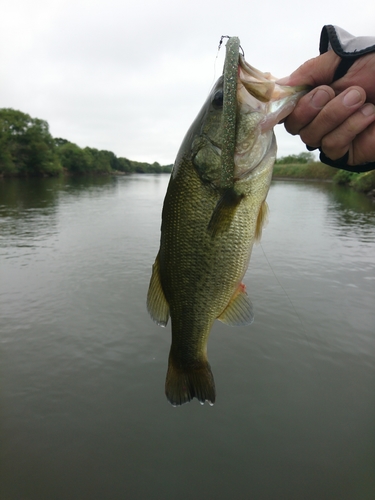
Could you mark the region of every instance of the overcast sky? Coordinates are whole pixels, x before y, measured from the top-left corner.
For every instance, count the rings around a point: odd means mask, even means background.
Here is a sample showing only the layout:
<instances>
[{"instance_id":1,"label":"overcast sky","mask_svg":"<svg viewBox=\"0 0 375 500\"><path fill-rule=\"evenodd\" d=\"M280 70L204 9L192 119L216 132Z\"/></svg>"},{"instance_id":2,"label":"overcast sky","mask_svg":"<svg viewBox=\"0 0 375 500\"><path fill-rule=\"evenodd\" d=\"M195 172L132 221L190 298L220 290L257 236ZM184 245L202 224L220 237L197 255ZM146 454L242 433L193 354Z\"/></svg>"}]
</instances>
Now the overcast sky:
<instances>
[{"instance_id":1,"label":"overcast sky","mask_svg":"<svg viewBox=\"0 0 375 500\"><path fill-rule=\"evenodd\" d=\"M0 107L10 107L48 121L52 136L65 138L83 147L87 146L113 151L116 155L139 161L172 163L185 133L204 102L214 82L221 74L225 49L217 59L217 47L221 35L239 36L248 63L263 71L269 71L278 77L286 76L306 60L317 55L321 28L325 24L336 24L356 35L374 35L375 8L373 0L346 3L338 0L316 0L304 3L299 0L269 0L255 2L239 0L132 0L2 0L0 23ZM297 154L305 150L300 138L289 136L280 124L276 129L279 147L278 155Z\"/></svg>"}]
</instances>

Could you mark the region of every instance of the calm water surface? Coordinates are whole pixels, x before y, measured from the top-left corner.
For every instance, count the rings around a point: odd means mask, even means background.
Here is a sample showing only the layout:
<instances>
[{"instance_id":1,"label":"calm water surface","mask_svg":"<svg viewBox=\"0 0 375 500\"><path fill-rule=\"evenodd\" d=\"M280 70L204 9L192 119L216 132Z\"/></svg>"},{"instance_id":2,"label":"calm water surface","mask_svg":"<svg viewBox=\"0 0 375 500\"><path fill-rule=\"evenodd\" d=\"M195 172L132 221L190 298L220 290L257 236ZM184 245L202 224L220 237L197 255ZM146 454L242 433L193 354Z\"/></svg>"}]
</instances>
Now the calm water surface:
<instances>
[{"instance_id":1,"label":"calm water surface","mask_svg":"<svg viewBox=\"0 0 375 500\"><path fill-rule=\"evenodd\" d=\"M269 193L270 219L261 244L255 247L245 282L255 307L256 319L251 327L231 328L216 321L209 342L209 356L217 387L217 403L212 407L194 402L179 408L171 407L163 394L171 330L158 328L149 318L144 304L152 265L158 248L161 207L169 176L133 176L117 178L22 180L0 181L0 427L0 496L1 500L234 499L373 500L375 496L375 206L364 196L327 184L274 182Z\"/></svg>"}]
</instances>

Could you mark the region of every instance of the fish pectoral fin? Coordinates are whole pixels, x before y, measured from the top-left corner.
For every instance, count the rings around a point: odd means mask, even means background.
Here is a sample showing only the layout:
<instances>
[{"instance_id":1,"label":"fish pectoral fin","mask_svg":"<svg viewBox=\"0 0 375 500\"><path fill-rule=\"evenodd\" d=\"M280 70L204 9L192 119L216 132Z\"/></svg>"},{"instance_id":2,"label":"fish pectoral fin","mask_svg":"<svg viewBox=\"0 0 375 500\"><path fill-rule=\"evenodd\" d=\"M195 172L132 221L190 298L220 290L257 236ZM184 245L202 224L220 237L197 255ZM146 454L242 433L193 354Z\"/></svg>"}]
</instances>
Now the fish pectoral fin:
<instances>
[{"instance_id":1,"label":"fish pectoral fin","mask_svg":"<svg viewBox=\"0 0 375 500\"><path fill-rule=\"evenodd\" d=\"M217 319L226 324L230 326L242 326L249 325L253 322L254 318L253 307L245 288L245 285L241 283L232 297L228 305Z\"/></svg>"},{"instance_id":2,"label":"fish pectoral fin","mask_svg":"<svg viewBox=\"0 0 375 500\"><path fill-rule=\"evenodd\" d=\"M239 194L235 192L234 188L227 188L217 203L217 204L212 214L210 221L208 225L208 230L214 238L218 234L225 232L229 227L234 217L236 210L244 195Z\"/></svg>"},{"instance_id":3,"label":"fish pectoral fin","mask_svg":"<svg viewBox=\"0 0 375 500\"><path fill-rule=\"evenodd\" d=\"M152 274L148 291L147 298L147 308L150 315L155 322L160 326L165 327L167 324L169 317L169 305L166 299L161 285L160 274L160 259L158 254L155 260L152 270Z\"/></svg>"}]
</instances>

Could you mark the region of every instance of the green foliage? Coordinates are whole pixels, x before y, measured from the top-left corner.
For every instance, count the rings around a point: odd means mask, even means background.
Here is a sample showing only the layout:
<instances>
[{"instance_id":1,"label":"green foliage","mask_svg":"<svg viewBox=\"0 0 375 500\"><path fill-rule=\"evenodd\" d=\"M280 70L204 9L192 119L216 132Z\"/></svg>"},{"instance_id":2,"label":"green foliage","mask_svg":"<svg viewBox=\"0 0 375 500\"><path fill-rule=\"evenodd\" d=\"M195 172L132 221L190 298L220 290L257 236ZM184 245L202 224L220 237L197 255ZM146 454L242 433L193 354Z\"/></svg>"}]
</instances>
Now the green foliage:
<instances>
[{"instance_id":1,"label":"green foliage","mask_svg":"<svg viewBox=\"0 0 375 500\"><path fill-rule=\"evenodd\" d=\"M362 192L369 192L375 190L375 170L367 172L360 174L356 174L356 176L351 179L350 186L354 188L356 190Z\"/></svg>"},{"instance_id":2,"label":"green foliage","mask_svg":"<svg viewBox=\"0 0 375 500\"><path fill-rule=\"evenodd\" d=\"M49 132L47 121L32 118L27 114L8 108L2 108L0 112L0 174L47 175L54 175L60 172L62 168L55 154L55 144L53 139Z\"/></svg>"},{"instance_id":3,"label":"green foliage","mask_svg":"<svg viewBox=\"0 0 375 500\"><path fill-rule=\"evenodd\" d=\"M319 162L313 162L306 164L277 164L274 166L273 177L284 178L306 179L331 180L335 174L335 169L332 168Z\"/></svg>"},{"instance_id":4,"label":"green foliage","mask_svg":"<svg viewBox=\"0 0 375 500\"><path fill-rule=\"evenodd\" d=\"M65 144L69 143L69 141L65 139L61 138L53 138L55 146L63 146Z\"/></svg>"},{"instance_id":5,"label":"green foliage","mask_svg":"<svg viewBox=\"0 0 375 500\"><path fill-rule=\"evenodd\" d=\"M0 129L0 174L11 174L16 172L16 169L13 160L10 148L8 147L8 143L4 135Z\"/></svg>"},{"instance_id":6,"label":"green foliage","mask_svg":"<svg viewBox=\"0 0 375 500\"><path fill-rule=\"evenodd\" d=\"M105 173L108 173L115 170L118 170L119 163L118 159L113 152L108 151L104 150L98 150L94 148L90 148L86 147L84 151L88 151L91 155L93 160L92 167L93 171Z\"/></svg>"},{"instance_id":7,"label":"green foliage","mask_svg":"<svg viewBox=\"0 0 375 500\"><path fill-rule=\"evenodd\" d=\"M135 173L170 173L172 169L173 165L161 166L157 161L152 164L147 163L143 162L132 161L125 158L119 158L120 163L123 163L122 168L118 169L126 172Z\"/></svg>"},{"instance_id":8,"label":"green foliage","mask_svg":"<svg viewBox=\"0 0 375 500\"><path fill-rule=\"evenodd\" d=\"M117 158L117 170L121 172L128 173L133 173L134 171L134 169L131 161L130 160L126 158L120 157L121 158Z\"/></svg>"},{"instance_id":9,"label":"green foliage","mask_svg":"<svg viewBox=\"0 0 375 500\"><path fill-rule=\"evenodd\" d=\"M114 153L108 152L110 151L100 150L93 148L86 147L83 151L87 154L90 159L89 164L88 171L98 173L110 173L112 169L111 162L112 160L113 162L115 157Z\"/></svg>"},{"instance_id":10,"label":"green foliage","mask_svg":"<svg viewBox=\"0 0 375 500\"><path fill-rule=\"evenodd\" d=\"M90 154L80 148L75 144L68 142L57 148L57 154L59 158L61 164L66 171L73 173L81 174L86 172L90 169L90 165L92 161Z\"/></svg>"},{"instance_id":11,"label":"green foliage","mask_svg":"<svg viewBox=\"0 0 375 500\"><path fill-rule=\"evenodd\" d=\"M157 168L153 166L154 165L156 165L156 162L152 165L148 164L148 163L143 162L131 161L134 172L139 173L145 173L149 172L156 173ZM158 163L157 166L158 164L160 168L160 166Z\"/></svg>"},{"instance_id":12,"label":"green foliage","mask_svg":"<svg viewBox=\"0 0 375 500\"><path fill-rule=\"evenodd\" d=\"M371 171L366 173L354 173L328 166L320 162L313 161L305 163L301 162L297 163L295 161L288 163L288 159L298 157L305 157L311 153L302 153L299 155L291 155L280 159L274 166L273 175L274 178L281 178L319 180L332 181L338 184L350 186L356 190L362 192L367 193L375 189L375 171Z\"/></svg>"},{"instance_id":13,"label":"green foliage","mask_svg":"<svg viewBox=\"0 0 375 500\"><path fill-rule=\"evenodd\" d=\"M160 173L162 172L162 168L160 164L158 162L154 162L151 166L151 171L154 173Z\"/></svg>"},{"instance_id":14,"label":"green foliage","mask_svg":"<svg viewBox=\"0 0 375 500\"><path fill-rule=\"evenodd\" d=\"M337 184L342 185L346 185L350 184L353 179L360 174L356 173L355 173L340 169L337 169L337 170L333 178L333 181Z\"/></svg>"},{"instance_id":15,"label":"green foliage","mask_svg":"<svg viewBox=\"0 0 375 500\"><path fill-rule=\"evenodd\" d=\"M97 173L106 174L114 172L133 173L156 173L171 172L172 166L161 166L157 161L152 164L132 161L126 158L117 158L114 152L87 147L83 149L67 140L62 138L52 138L46 121L32 118L26 114L12 109L4 108L0 110L0 175L55 175L64 172L75 174Z\"/></svg>"},{"instance_id":16,"label":"green foliage","mask_svg":"<svg viewBox=\"0 0 375 500\"><path fill-rule=\"evenodd\" d=\"M296 155L290 155L278 158L275 163L276 165L279 164L305 164L314 162L315 160L314 154L310 152L301 152L300 154Z\"/></svg>"}]
</instances>

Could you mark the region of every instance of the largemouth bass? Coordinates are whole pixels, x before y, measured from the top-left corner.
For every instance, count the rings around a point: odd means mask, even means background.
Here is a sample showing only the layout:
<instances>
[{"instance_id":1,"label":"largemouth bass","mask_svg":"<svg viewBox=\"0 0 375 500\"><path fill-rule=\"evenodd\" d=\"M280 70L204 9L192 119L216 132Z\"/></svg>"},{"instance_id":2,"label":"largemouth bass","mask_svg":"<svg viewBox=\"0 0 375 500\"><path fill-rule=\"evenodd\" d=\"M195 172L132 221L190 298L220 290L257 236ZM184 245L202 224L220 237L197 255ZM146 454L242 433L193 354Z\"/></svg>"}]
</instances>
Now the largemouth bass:
<instances>
[{"instance_id":1,"label":"largemouth bass","mask_svg":"<svg viewBox=\"0 0 375 500\"><path fill-rule=\"evenodd\" d=\"M269 189L276 152L276 143L273 127L290 113L299 99L306 91L302 88L277 85L272 75L258 71L246 62L244 56L239 54L239 39L233 38L228 41L224 74L218 79L201 110L185 136L175 161L163 206L160 248L154 264L147 299L148 312L160 326L166 326L170 315L172 326L172 340L165 386L166 398L176 407L196 397L200 402L214 404L216 396L214 380L207 356L207 344L210 331L216 319L232 326L250 324L253 320L253 309L242 280L247 269L254 241L260 238L267 212L266 197Z\"/></svg>"}]
</instances>

